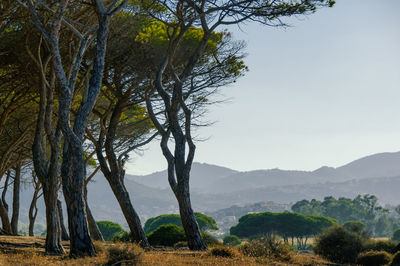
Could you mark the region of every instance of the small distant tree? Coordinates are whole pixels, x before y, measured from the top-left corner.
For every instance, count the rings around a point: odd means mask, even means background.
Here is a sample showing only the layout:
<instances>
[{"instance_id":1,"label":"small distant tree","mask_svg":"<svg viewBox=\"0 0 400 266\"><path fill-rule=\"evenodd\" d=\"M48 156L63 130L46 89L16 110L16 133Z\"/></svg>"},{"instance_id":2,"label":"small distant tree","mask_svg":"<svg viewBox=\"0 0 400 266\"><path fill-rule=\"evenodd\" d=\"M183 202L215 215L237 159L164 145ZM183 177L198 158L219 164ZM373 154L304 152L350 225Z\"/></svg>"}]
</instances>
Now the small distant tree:
<instances>
[{"instance_id":1,"label":"small distant tree","mask_svg":"<svg viewBox=\"0 0 400 266\"><path fill-rule=\"evenodd\" d=\"M355 233L361 233L365 230L366 226L365 224L359 221L348 221L344 223L343 226L347 231Z\"/></svg>"}]
</instances>

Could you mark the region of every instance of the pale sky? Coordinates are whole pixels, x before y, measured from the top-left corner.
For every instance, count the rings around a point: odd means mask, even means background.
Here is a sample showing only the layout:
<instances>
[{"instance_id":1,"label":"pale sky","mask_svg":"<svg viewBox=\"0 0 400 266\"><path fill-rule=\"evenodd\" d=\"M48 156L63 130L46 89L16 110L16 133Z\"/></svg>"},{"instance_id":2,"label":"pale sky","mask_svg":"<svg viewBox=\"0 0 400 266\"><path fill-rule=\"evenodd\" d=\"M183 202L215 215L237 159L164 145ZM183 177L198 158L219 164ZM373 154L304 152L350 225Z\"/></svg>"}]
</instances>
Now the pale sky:
<instances>
[{"instance_id":1,"label":"pale sky","mask_svg":"<svg viewBox=\"0 0 400 266\"><path fill-rule=\"evenodd\" d=\"M197 143L195 161L219 165L242 171L276 168L284 169L313 170L324 165L336 167L372 153L400 151L400 0L338 0L334 8L319 10L316 14L290 21L293 27L285 29L267 27L255 24L249 24L233 31L234 39L245 40L247 44L245 61L251 70L235 84L221 89L221 93L232 101L211 108L206 119L217 123L197 131L197 135L208 140ZM127 172L131 174L145 174L166 169L166 163L157 141L147 146L143 156L132 155L132 160L127 165Z\"/></svg>"}]
</instances>

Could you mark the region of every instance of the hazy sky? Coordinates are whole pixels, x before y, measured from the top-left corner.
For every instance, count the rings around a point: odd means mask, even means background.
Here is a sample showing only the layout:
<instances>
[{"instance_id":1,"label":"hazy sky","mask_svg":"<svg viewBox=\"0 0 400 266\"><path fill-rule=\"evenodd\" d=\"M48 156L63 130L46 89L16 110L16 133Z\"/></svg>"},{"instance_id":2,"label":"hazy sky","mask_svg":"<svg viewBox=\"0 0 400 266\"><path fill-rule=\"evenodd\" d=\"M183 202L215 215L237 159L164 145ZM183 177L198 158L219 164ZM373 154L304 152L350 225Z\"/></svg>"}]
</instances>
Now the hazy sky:
<instances>
[{"instance_id":1,"label":"hazy sky","mask_svg":"<svg viewBox=\"0 0 400 266\"><path fill-rule=\"evenodd\" d=\"M375 152L400 151L400 0L338 0L334 8L319 10L316 14L290 21L293 27L285 29L273 28L252 24L233 29L235 39L246 40L248 57L244 60L251 70L235 84L221 89L221 93L232 100L228 103L212 107L208 114L208 121L217 121L213 126L196 131L197 136L210 139L204 142L197 143L195 161L219 165L242 171L273 168L313 170L323 165L336 167ZM166 163L157 141L146 148L143 156L132 155L132 159L127 168L129 174L144 174L165 169Z\"/></svg>"}]
</instances>

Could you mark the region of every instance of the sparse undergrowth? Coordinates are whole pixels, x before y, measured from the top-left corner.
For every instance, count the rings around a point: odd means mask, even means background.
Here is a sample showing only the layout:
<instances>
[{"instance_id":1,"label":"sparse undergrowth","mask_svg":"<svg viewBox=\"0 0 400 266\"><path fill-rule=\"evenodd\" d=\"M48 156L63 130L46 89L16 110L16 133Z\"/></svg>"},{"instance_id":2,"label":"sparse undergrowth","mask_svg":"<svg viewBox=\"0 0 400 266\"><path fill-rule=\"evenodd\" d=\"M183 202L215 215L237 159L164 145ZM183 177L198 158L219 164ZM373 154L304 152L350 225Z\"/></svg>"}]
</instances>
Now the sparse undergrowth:
<instances>
[{"instance_id":1,"label":"sparse undergrowth","mask_svg":"<svg viewBox=\"0 0 400 266\"><path fill-rule=\"evenodd\" d=\"M187 250L153 250L145 251L138 247L130 243L95 242L95 246L98 256L78 259L70 259L68 255L58 256L48 256L44 255L44 238L38 237L30 237L0 236L0 265L104 265L143 265L174 265L178 266L182 265L223 265L221 266L242 265L329 265L329 263L317 256L311 255L306 255L292 254L290 261L285 262L271 257L251 257L243 255L237 248L228 247L233 252L234 256L219 256L211 255L212 250L198 252ZM65 249L68 253L68 242L64 242Z\"/></svg>"}]
</instances>

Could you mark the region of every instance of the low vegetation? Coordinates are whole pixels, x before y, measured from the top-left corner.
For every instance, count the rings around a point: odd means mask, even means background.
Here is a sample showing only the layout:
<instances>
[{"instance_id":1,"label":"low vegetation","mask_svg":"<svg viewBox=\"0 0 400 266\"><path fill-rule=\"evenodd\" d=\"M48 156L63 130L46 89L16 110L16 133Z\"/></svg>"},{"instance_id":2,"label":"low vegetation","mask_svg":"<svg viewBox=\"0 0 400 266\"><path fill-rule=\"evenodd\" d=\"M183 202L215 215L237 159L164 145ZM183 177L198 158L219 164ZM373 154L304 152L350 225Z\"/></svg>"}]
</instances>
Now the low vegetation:
<instances>
[{"instance_id":1,"label":"low vegetation","mask_svg":"<svg viewBox=\"0 0 400 266\"><path fill-rule=\"evenodd\" d=\"M391 254L388 253L384 251L365 251L367 252L363 252L358 255L356 263L359 265L366 266L375 266L386 265L391 262Z\"/></svg>"}]
</instances>

